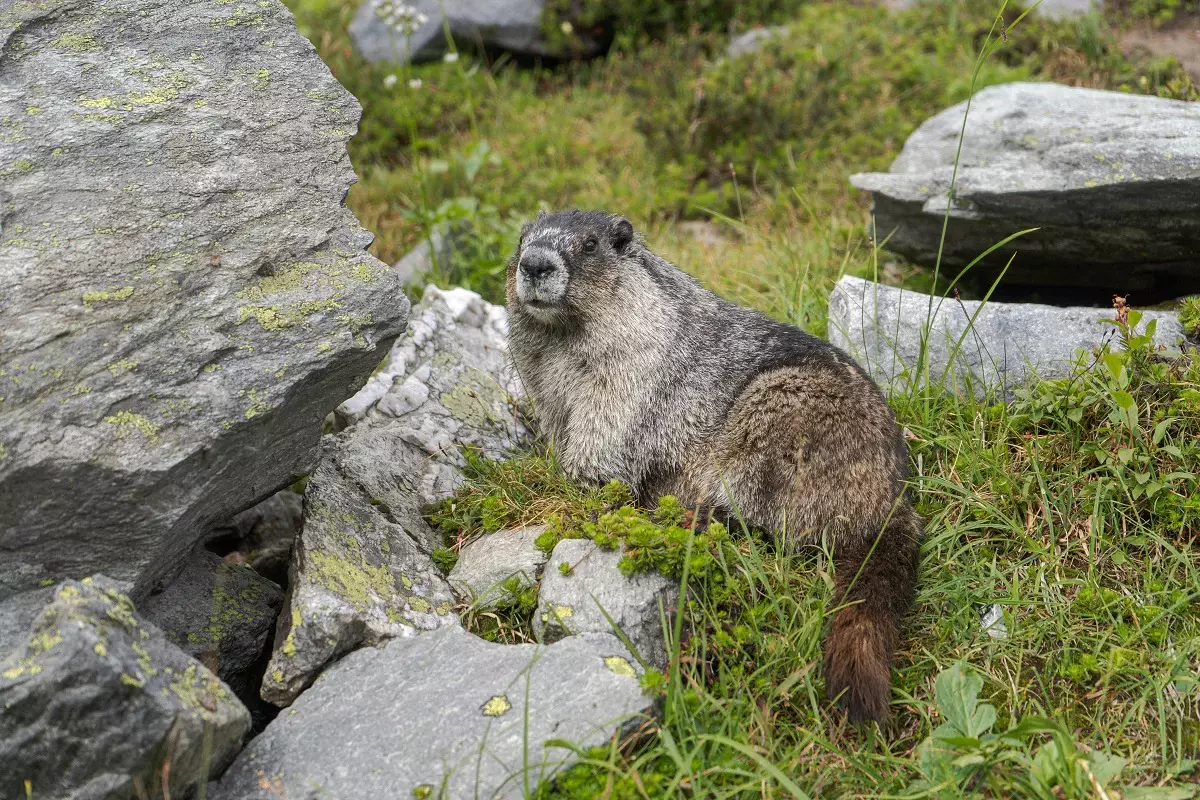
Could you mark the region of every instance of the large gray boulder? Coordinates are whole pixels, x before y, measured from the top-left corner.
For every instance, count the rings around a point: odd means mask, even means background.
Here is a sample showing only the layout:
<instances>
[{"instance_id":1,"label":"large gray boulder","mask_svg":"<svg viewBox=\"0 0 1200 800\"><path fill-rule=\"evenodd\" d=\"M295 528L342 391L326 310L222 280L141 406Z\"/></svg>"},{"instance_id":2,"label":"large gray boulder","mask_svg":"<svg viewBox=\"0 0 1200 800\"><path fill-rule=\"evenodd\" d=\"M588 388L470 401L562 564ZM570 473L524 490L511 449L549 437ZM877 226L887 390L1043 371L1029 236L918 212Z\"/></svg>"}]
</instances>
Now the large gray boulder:
<instances>
[{"instance_id":1,"label":"large gray boulder","mask_svg":"<svg viewBox=\"0 0 1200 800\"><path fill-rule=\"evenodd\" d=\"M544 642L553 642L569 635L593 632L613 632L614 626L626 636L641 659L654 668L664 669L668 663L663 624L664 619L670 624L678 596L678 583L660 574L641 572L628 577L618 569L624 550L604 550L588 539L564 539L556 545L545 567L533 624L534 633ZM563 575L563 564L570 570Z\"/></svg>"},{"instance_id":2,"label":"large gray boulder","mask_svg":"<svg viewBox=\"0 0 1200 800\"><path fill-rule=\"evenodd\" d=\"M942 262L944 271L957 270L1003 239L1024 229L1039 228L998 250L974 270L973 276L991 281L1015 253L1004 283L1046 287L1085 287L1096 291L1175 296L1200 286L1200 104L1052 84L1014 83L985 88L974 96L968 117ZM852 185L873 193L875 230L886 248L927 266L936 260L966 105L962 103L943 111L917 128L888 172L854 175Z\"/></svg>"},{"instance_id":3,"label":"large gray boulder","mask_svg":"<svg viewBox=\"0 0 1200 800\"><path fill-rule=\"evenodd\" d=\"M651 700L639 689L638 669L615 636L600 634L572 637L545 648L534 645L503 645L486 642L455 626L352 653L329 670L242 752L212 795L218 800L352 798L516 798L573 761L572 751L548 743L559 739L584 748L606 743L615 731L637 722L650 710Z\"/></svg>"},{"instance_id":4,"label":"large gray boulder","mask_svg":"<svg viewBox=\"0 0 1200 800\"><path fill-rule=\"evenodd\" d=\"M405 28L388 25L377 12L382 0L364 0L349 26L349 33L359 54L370 62L394 61L401 63L439 57L447 51L446 28L459 45L481 45L525 55L556 57L588 57L598 55L602 49L601 40L585 31L574 31L548 40L543 29L544 0L408 0L402 4L386 0L386 7L406 6L414 11L413 22L421 22L406 35Z\"/></svg>"},{"instance_id":5,"label":"large gray boulder","mask_svg":"<svg viewBox=\"0 0 1200 800\"><path fill-rule=\"evenodd\" d=\"M285 706L331 661L350 649L457 623L452 591L430 556L443 542L422 517L424 507L453 493L462 479L463 446L473 446L486 458L505 458L526 433L512 400L520 384L507 358L505 309L486 303L478 295L463 289L444 291L430 285L413 315L406 336L398 340L386 362L365 387L337 410L342 424L351 426L325 442L320 465L308 482L302 531L293 554L288 606L281 618L274 651L263 685L263 698Z\"/></svg>"},{"instance_id":6,"label":"large gray boulder","mask_svg":"<svg viewBox=\"0 0 1200 800\"><path fill-rule=\"evenodd\" d=\"M408 306L390 269L363 251L370 238L341 203L355 177L344 147L359 121L359 104L336 82L279 0L112 0L67 0L54 3L8 3L0 13L0 120L0 435L0 618L27 604L13 597L41 585L98 571L134 583L135 600L172 573L207 530L312 470L323 417L357 389L403 327Z\"/></svg>"},{"instance_id":7,"label":"large gray boulder","mask_svg":"<svg viewBox=\"0 0 1200 800\"><path fill-rule=\"evenodd\" d=\"M980 311L980 302L942 298L850 277L842 277L830 295L828 309L828 340L851 355L888 391L901 393L918 384L919 361L924 337L929 382L953 390L979 393L987 389L1007 390L1027 383L1037 377L1050 379L1068 376L1081 348L1088 351L1115 336L1115 329L1100 320L1116 318L1112 309L1076 307L1067 308L1034 304L988 302ZM1185 333L1175 314L1146 310L1142 326L1156 319L1155 343L1169 347L1178 346Z\"/></svg>"},{"instance_id":8,"label":"large gray boulder","mask_svg":"<svg viewBox=\"0 0 1200 800\"><path fill-rule=\"evenodd\" d=\"M238 751L250 724L248 712L215 676L168 641L158 629L137 616L120 583L98 576L59 585L53 602L41 613L23 643L0 666L0 798L26 798L26 780L33 798L131 800L139 796L159 796L164 764L169 761L169 787L174 796L184 796L187 788L222 770Z\"/></svg>"},{"instance_id":9,"label":"large gray boulder","mask_svg":"<svg viewBox=\"0 0 1200 800\"><path fill-rule=\"evenodd\" d=\"M201 547L187 559L183 570L162 592L150 595L138 605L139 612L164 632L172 643L213 671L241 697L251 697L258 692L251 669L265 652L283 600L283 590L244 564L230 563Z\"/></svg>"}]
</instances>

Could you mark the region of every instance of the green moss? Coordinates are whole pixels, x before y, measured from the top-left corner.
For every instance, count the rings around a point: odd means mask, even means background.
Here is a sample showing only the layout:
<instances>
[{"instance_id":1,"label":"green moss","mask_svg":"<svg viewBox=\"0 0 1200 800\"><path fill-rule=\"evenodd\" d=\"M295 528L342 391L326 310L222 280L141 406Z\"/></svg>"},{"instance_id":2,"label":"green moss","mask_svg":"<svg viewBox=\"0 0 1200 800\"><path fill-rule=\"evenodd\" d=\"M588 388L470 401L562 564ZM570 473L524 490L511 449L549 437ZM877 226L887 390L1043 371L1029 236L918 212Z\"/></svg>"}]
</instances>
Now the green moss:
<instances>
[{"instance_id":1,"label":"green moss","mask_svg":"<svg viewBox=\"0 0 1200 800\"><path fill-rule=\"evenodd\" d=\"M137 430L144 438L152 442L158 442L160 426L154 425L144 416L127 411L121 411L116 414L104 417L103 422L120 426L123 432L119 434L118 438L126 437L124 431L130 428Z\"/></svg>"},{"instance_id":2,"label":"green moss","mask_svg":"<svg viewBox=\"0 0 1200 800\"><path fill-rule=\"evenodd\" d=\"M1185 331L1190 336L1195 336L1200 335L1200 296L1191 296L1186 298L1182 301L1178 312L1179 320Z\"/></svg>"},{"instance_id":3,"label":"green moss","mask_svg":"<svg viewBox=\"0 0 1200 800\"><path fill-rule=\"evenodd\" d=\"M95 304L105 302L114 302L128 300L134 293L134 287L130 286L126 286L122 288L111 290L95 290L86 292L82 295L82 299L86 308L92 308Z\"/></svg>"}]
</instances>

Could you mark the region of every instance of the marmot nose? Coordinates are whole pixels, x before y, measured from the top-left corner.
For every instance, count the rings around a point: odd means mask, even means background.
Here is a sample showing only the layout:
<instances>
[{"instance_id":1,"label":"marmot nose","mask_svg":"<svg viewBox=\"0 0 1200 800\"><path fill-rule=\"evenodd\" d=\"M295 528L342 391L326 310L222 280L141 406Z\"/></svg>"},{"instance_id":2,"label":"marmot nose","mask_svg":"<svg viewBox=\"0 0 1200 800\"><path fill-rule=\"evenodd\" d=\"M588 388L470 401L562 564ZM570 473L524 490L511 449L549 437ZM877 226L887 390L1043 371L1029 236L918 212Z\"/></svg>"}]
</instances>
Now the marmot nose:
<instances>
[{"instance_id":1,"label":"marmot nose","mask_svg":"<svg viewBox=\"0 0 1200 800\"><path fill-rule=\"evenodd\" d=\"M533 250L523 256L520 263L520 270L530 280L535 282L556 270L556 264L546 254Z\"/></svg>"}]
</instances>

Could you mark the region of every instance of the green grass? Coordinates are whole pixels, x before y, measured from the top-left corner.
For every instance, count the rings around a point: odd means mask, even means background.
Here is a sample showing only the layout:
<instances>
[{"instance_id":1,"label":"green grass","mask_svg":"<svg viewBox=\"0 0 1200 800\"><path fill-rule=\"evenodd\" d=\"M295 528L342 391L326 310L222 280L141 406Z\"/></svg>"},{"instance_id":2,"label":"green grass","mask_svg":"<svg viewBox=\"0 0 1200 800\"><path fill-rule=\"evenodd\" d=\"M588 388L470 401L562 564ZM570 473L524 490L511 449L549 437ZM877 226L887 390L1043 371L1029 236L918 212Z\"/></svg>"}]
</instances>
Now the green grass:
<instances>
[{"instance_id":1,"label":"green grass","mask_svg":"<svg viewBox=\"0 0 1200 800\"><path fill-rule=\"evenodd\" d=\"M550 521L549 547L557 536L586 536L630 547L627 569L655 568L688 583L688 600L670 638L680 655L667 675L650 673L644 684L662 698L660 721L594 752L556 783L538 788L541 797L1109 797L1189 797L1200 784L1200 562L1192 543L1200 528L1196 484L1200 461L1200 364L1195 356L1156 353L1127 326L1108 352L1088 355L1072 378L1033 386L1010 402L924 390L892 400L911 435L916 505L928 521L918 598L896 666L893 723L888 731L850 729L826 705L818 665L833 565L823 546L785 553L756 531L714 529L694 538L681 508L636 509L619 487L574 487L542 448L500 465L472 459L468 484L431 517L449 536L438 562L447 569L464 541L514 523ZM343 31L354 6L328 0L288 0L303 28L342 83L364 103L364 121L350 148L360 179L347 202L376 235L375 254L392 262L435 226L456 225L471 246L431 276L501 298L502 270L521 222L540 207L603 207L630 216L655 248L719 292L820 335L829 288L842 273L876 275L927 289L931 276L877 250L865 237L866 199L847 188L849 173L886 167L916 124L982 86L1012 80L1048 80L1197 100L1196 88L1172 61L1131 63L1116 48L1111 18L1058 23L1026 18L974 74L996 7L990 2L937 3L897 15L863 5L793 2L588 0L583 12L614 8L646 25L618 25L615 51L602 61L543 69L463 58L400 70L361 63ZM464 609L467 626L496 641L529 641L533 593L513 586L509 604L489 612ZM755 57L723 61L725 14L735 8L734 29L793 20L790 32ZM1008 636L994 639L981 628L979 608L1001 605ZM682 223L707 222L705 239Z\"/></svg>"}]
</instances>

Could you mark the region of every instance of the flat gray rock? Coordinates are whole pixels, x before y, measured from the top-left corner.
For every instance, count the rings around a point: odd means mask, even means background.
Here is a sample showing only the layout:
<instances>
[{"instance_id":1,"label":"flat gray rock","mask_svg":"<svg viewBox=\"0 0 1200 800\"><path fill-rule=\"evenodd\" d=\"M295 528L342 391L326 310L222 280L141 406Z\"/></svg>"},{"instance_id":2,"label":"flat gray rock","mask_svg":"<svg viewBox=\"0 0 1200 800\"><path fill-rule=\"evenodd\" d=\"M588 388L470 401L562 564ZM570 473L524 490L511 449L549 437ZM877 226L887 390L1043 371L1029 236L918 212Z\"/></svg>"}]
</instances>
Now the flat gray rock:
<instances>
[{"instance_id":1,"label":"flat gray rock","mask_svg":"<svg viewBox=\"0 0 1200 800\"><path fill-rule=\"evenodd\" d=\"M490 644L455 626L352 653L332 667L248 746L221 780L213 800L263 800L282 796L290 800L355 800L362 798L518 798L573 760L571 751L545 744L554 738L586 748L606 743L614 732L638 720L650 710L651 700L640 690L636 668L615 636L600 634L572 637L550 646Z\"/></svg>"},{"instance_id":2,"label":"flat gray rock","mask_svg":"<svg viewBox=\"0 0 1200 800\"><path fill-rule=\"evenodd\" d=\"M257 689L250 674L252 667L264 653L283 601L283 590L245 565L225 562L222 558L199 547L188 559L183 570L162 592L150 595L137 608L143 616L162 630L171 642L214 672L241 697L253 696Z\"/></svg>"},{"instance_id":3,"label":"flat gray rock","mask_svg":"<svg viewBox=\"0 0 1200 800\"><path fill-rule=\"evenodd\" d=\"M1099 12L1103 10L1104 4L1103 0L1041 0L1033 12L1052 19L1068 19L1083 16L1094 11ZM894 10L901 10L914 7L930 0L881 0L882 4Z\"/></svg>"},{"instance_id":4,"label":"flat gray rock","mask_svg":"<svg viewBox=\"0 0 1200 800\"><path fill-rule=\"evenodd\" d=\"M1107 292L1177 296L1200 285L1200 104L1044 83L1012 83L982 89L971 103L942 264L944 270L957 270L1006 237L1025 229L1039 228L995 252L972 275L987 280L994 278L1012 254L1017 253L1004 283L1048 287L1082 287ZM888 172L852 176L853 186L873 192L875 229L885 247L929 267L935 262L966 103L949 108L922 124L911 136Z\"/></svg>"},{"instance_id":5,"label":"flat gray rock","mask_svg":"<svg viewBox=\"0 0 1200 800\"><path fill-rule=\"evenodd\" d=\"M669 625L678 596L678 583L656 573L638 573L628 577L619 570L622 550L602 550L593 541L585 539L564 539L557 544L544 570L534 622L534 632L542 641L551 642L568 635L592 632L612 633L614 623L628 638L641 658L652 667L664 669L668 661L662 622L664 614ZM570 575L563 575L560 570L563 563L571 567Z\"/></svg>"},{"instance_id":6,"label":"flat gray rock","mask_svg":"<svg viewBox=\"0 0 1200 800\"><path fill-rule=\"evenodd\" d=\"M767 43L776 38L786 34L787 30L786 26L776 26L767 28L758 28L743 33L731 40L726 49L726 57L734 58L758 51Z\"/></svg>"},{"instance_id":7,"label":"flat gray rock","mask_svg":"<svg viewBox=\"0 0 1200 800\"><path fill-rule=\"evenodd\" d=\"M29 781L32 797L71 800L137 797L138 785L158 796L163 763L170 755L170 787L175 796L224 768L238 751L250 724L248 712L214 675L169 642L157 628L138 617L121 584L100 576L60 584L52 602L39 616L22 646L0 665L0 798L25 798L25 781Z\"/></svg>"},{"instance_id":8,"label":"flat gray rock","mask_svg":"<svg viewBox=\"0 0 1200 800\"><path fill-rule=\"evenodd\" d=\"M281 617L273 655L262 688L263 699L283 706L292 700L329 662L348 650L459 622L450 610L456 601L449 585L432 561L431 552L443 542L422 517L424 507L451 494L462 480L463 445L475 446L486 458L506 458L526 433L511 399L520 386L507 359L505 309L484 302L478 295L463 289L443 291L431 285L414 311L406 336L397 342L385 364L360 392L337 409L346 430L326 439L320 465L308 482L302 531L293 554L288 607Z\"/></svg>"},{"instance_id":9,"label":"flat gray rock","mask_svg":"<svg viewBox=\"0 0 1200 800\"><path fill-rule=\"evenodd\" d=\"M1099 321L1115 317L1111 309L990 302L979 312L979 302L934 297L932 323L928 327L927 354L930 383L953 390L978 392L986 388L1010 389L1027 383L1036 377L1052 379L1068 375L1080 348L1089 351L1106 339L1112 342L1116 329ZM887 391L903 392L915 384L922 337L930 310L931 296L851 277L842 277L830 295L828 310L828 340L856 358ZM1144 311L1144 324L1156 319L1155 341L1162 346L1177 346L1185 334L1176 316L1168 312ZM968 333L968 322L973 316L976 322Z\"/></svg>"},{"instance_id":10,"label":"flat gray rock","mask_svg":"<svg viewBox=\"0 0 1200 800\"><path fill-rule=\"evenodd\" d=\"M459 45L482 45L526 55L558 57L589 57L601 53L601 41L576 32L561 43L546 40L542 27L545 0L408 0L405 4L426 19L407 36L382 22L377 14L378 0L366 0L359 8L348 28L356 49L364 59L374 62L391 61L401 63L439 57L447 51L446 27Z\"/></svg>"},{"instance_id":11,"label":"flat gray rock","mask_svg":"<svg viewBox=\"0 0 1200 800\"><path fill-rule=\"evenodd\" d=\"M315 463L322 420L335 405L358 389L403 327L408 306L392 270L363 251L371 239L341 202L355 177L344 147L360 119L359 105L335 80L279 0L66 0L53 3L9 3L0 8L0 151L0 534L0 606L42 583L99 572L134 583L135 600L173 573L208 530L310 471Z\"/></svg>"},{"instance_id":12,"label":"flat gray rock","mask_svg":"<svg viewBox=\"0 0 1200 800\"><path fill-rule=\"evenodd\" d=\"M506 529L481 536L463 547L460 552L458 560L448 576L451 586L462 601L472 603L482 609L496 606L510 596L500 585L515 576L521 586L535 586L549 555L535 546L535 540L547 529L545 524Z\"/></svg>"}]
</instances>

